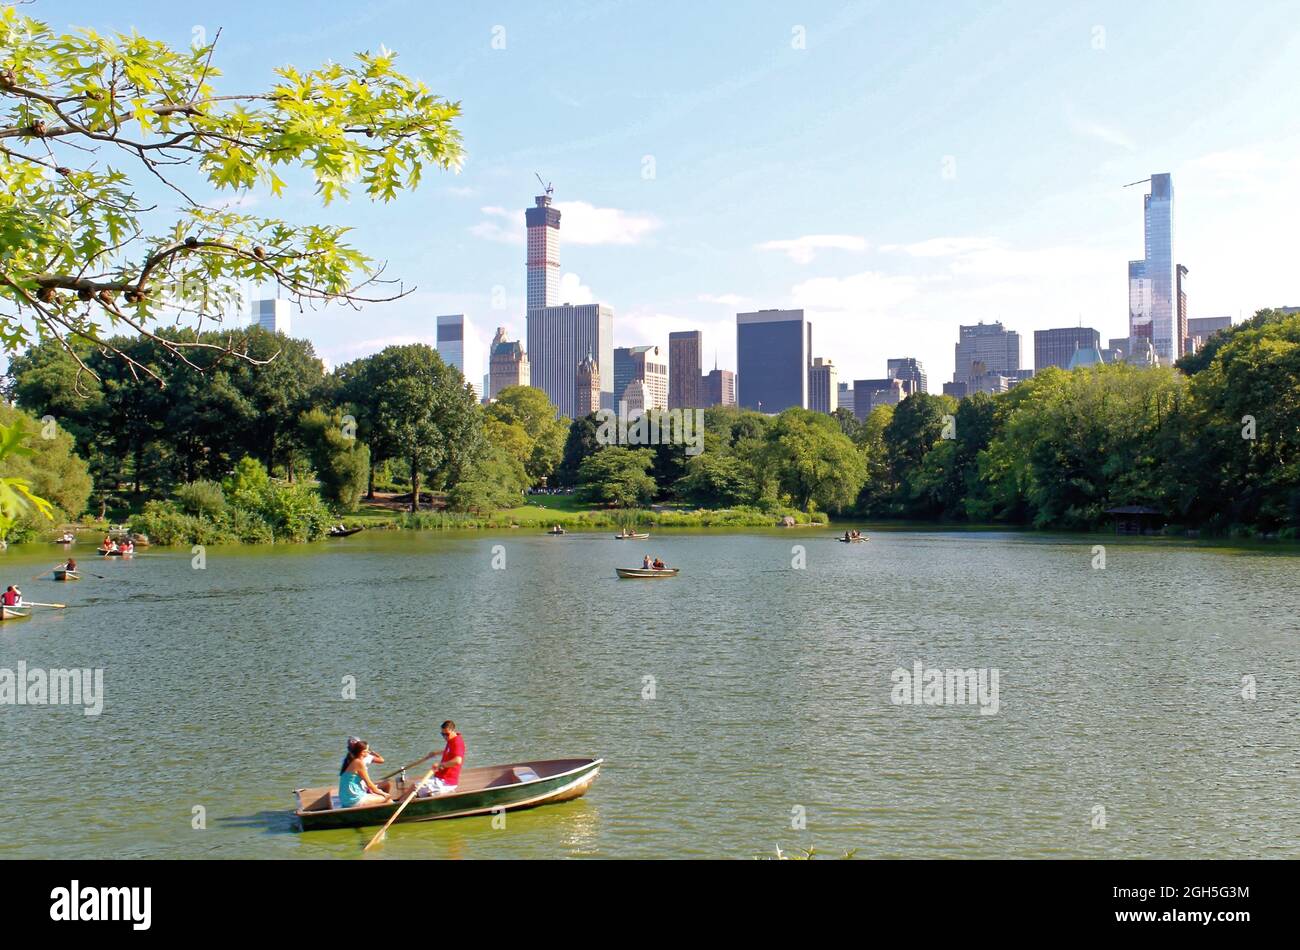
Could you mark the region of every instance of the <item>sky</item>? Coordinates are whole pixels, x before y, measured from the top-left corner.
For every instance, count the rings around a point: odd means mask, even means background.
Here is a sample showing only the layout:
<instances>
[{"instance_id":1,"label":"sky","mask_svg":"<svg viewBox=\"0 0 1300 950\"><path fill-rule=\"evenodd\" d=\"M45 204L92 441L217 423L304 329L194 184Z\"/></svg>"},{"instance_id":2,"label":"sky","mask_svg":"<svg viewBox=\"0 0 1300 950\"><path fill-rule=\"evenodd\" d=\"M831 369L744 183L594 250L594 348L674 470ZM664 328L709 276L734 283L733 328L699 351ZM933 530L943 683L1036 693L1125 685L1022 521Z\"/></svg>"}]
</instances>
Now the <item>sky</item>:
<instances>
[{"instance_id":1,"label":"sky","mask_svg":"<svg viewBox=\"0 0 1300 950\"><path fill-rule=\"evenodd\" d=\"M670 330L702 329L706 367L735 368L735 313L760 308L803 308L813 325L813 355L833 359L841 379L883 377L887 357L919 357L935 392L952 376L958 324L999 320L1022 335L1022 365L1033 366L1033 330L1085 324L1107 338L1127 335L1127 261L1143 257L1142 185L1123 187L1156 172L1172 172L1175 192L1175 258L1188 268L1189 316L1247 316L1263 306L1300 305L1295 215L1300 206L1300 116L1296 96L1300 9L1295 3L878 3L520 2L434 3L424 0L225 2L39 0L26 11L58 28L133 29L180 46L220 31L218 92L252 92L270 84L275 66L310 67L384 46L399 53L398 67L461 106L466 159L460 174L435 172L394 203L320 204L307 177L292 179L283 199L254 191L242 201L257 214L352 226L354 242L415 291L393 303L293 314L293 336L307 336L331 366L396 343L434 342L436 314L463 312L483 345L501 325L513 340L525 337L524 211L547 180L561 211L562 302L602 302L614 307L615 345L666 344Z\"/></svg>"}]
</instances>

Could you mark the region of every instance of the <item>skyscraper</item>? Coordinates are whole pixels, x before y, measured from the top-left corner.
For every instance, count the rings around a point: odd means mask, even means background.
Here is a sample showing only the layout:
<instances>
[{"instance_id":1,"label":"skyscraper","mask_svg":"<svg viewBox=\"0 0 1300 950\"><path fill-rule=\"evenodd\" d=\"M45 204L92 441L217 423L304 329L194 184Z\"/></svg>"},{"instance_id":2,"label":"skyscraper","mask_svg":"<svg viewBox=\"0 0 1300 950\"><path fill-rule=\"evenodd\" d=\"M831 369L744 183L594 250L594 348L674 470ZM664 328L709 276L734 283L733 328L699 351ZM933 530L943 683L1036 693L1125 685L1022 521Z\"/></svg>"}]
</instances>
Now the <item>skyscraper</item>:
<instances>
[{"instance_id":1,"label":"skyscraper","mask_svg":"<svg viewBox=\"0 0 1300 950\"><path fill-rule=\"evenodd\" d=\"M859 379L854 381L853 388L854 401L853 406L855 417L864 421L876 407L883 405L896 405L915 391L911 381L903 378L887 377L882 379Z\"/></svg>"},{"instance_id":2,"label":"skyscraper","mask_svg":"<svg viewBox=\"0 0 1300 950\"><path fill-rule=\"evenodd\" d=\"M978 325L959 326L959 340L955 347L955 365L953 382L967 382L976 374L971 367L975 363L982 363L983 371L1008 376L1020 370L1021 349L1020 338L1018 332L1006 330L1000 322L986 324L981 321Z\"/></svg>"},{"instance_id":3,"label":"skyscraper","mask_svg":"<svg viewBox=\"0 0 1300 950\"><path fill-rule=\"evenodd\" d=\"M549 186L544 195L535 196L535 207L526 209L525 216L527 228L527 309L533 309L558 305L559 261L559 233L561 212L551 206L551 191Z\"/></svg>"},{"instance_id":4,"label":"skyscraper","mask_svg":"<svg viewBox=\"0 0 1300 950\"><path fill-rule=\"evenodd\" d=\"M481 362L476 366L472 347L467 348L467 328L464 314L436 316L436 348L444 363L457 369L479 396Z\"/></svg>"},{"instance_id":5,"label":"skyscraper","mask_svg":"<svg viewBox=\"0 0 1300 950\"><path fill-rule=\"evenodd\" d=\"M642 403L642 409L666 408L669 392L669 367L663 361L658 346L647 345L632 347L614 348L614 368L613 395L615 404L623 399L628 386L634 383L645 383L646 391ZM616 404L609 408L617 408Z\"/></svg>"},{"instance_id":6,"label":"skyscraper","mask_svg":"<svg viewBox=\"0 0 1300 950\"><path fill-rule=\"evenodd\" d=\"M911 392L917 392L928 393L927 376L920 362L914 358L896 358L887 360L887 377L908 380L912 384Z\"/></svg>"},{"instance_id":7,"label":"skyscraper","mask_svg":"<svg viewBox=\"0 0 1300 950\"><path fill-rule=\"evenodd\" d=\"M256 323L261 328L273 333L281 333L287 336L290 334L290 301L276 298L255 301L253 307L253 316Z\"/></svg>"},{"instance_id":8,"label":"skyscraper","mask_svg":"<svg viewBox=\"0 0 1300 950\"><path fill-rule=\"evenodd\" d=\"M574 369L589 355L594 359L602 395L594 408L615 408L613 352L613 310L603 304L560 304L558 300L560 212L551 206L551 190L548 185L545 194L535 196L535 207L526 209L527 241L527 352L530 364L531 384L544 391L562 415L574 417L578 407Z\"/></svg>"},{"instance_id":9,"label":"skyscraper","mask_svg":"<svg viewBox=\"0 0 1300 950\"><path fill-rule=\"evenodd\" d=\"M834 413L838 406L838 377L837 369L831 360L819 357L814 359L809 371L808 394L808 408L814 411L826 413Z\"/></svg>"},{"instance_id":10,"label":"skyscraper","mask_svg":"<svg viewBox=\"0 0 1300 950\"><path fill-rule=\"evenodd\" d=\"M1092 328L1074 327L1034 331L1034 368L1037 373L1049 367L1068 368L1076 350L1100 349L1100 333Z\"/></svg>"},{"instance_id":11,"label":"skyscraper","mask_svg":"<svg viewBox=\"0 0 1300 950\"><path fill-rule=\"evenodd\" d=\"M1204 340L1217 331L1228 328L1232 326L1232 316L1214 317L1192 318L1188 319L1188 336L1199 337Z\"/></svg>"},{"instance_id":12,"label":"skyscraper","mask_svg":"<svg viewBox=\"0 0 1300 950\"><path fill-rule=\"evenodd\" d=\"M501 390L512 386L523 385L530 385L530 371L526 352L518 341L507 341L505 327L499 327L492 342L489 358L489 379L487 393L489 399L495 399Z\"/></svg>"},{"instance_id":13,"label":"skyscraper","mask_svg":"<svg viewBox=\"0 0 1300 950\"><path fill-rule=\"evenodd\" d=\"M702 334L699 330L669 332L668 409L702 407Z\"/></svg>"},{"instance_id":14,"label":"skyscraper","mask_svg":"<svg viewBox=\"0 0 1300 950\"><path fill-rule=\"evenodd\" d=\"M811 324L805 319L803 310L782 310L772 309L737 314L737 349L738 401L741 406L772 414L793 406L807 407L808 370L811 362Z\"/></svg>"},{"instance_id":15,"label":"skyscraper","mask_svg":"<svg viewBox=\"0 0 1300 950\"><path fill-rule=\"evenodd\" d=\"M527 352L529 357L531 385L543 390L561 414L574 419L576 411L575 367L590 353L596 363L601 389L600 403L594 408L616 408L613 387L613 310L602 304L566 305L529 309L527 316Z\"/></svg>"},{"instance_id":16,"label":"skyscraper","mask_svg":"<svg viewBox=\"0 0 1300 950\"><path fill-rule=\"evenodd\" d=\"M1181 356L1186 352L1186 348L1191 342L1188 338L1188 307L1186 287L1186 276L1189 270L1179 263L1176 268L1177 300L1177 336L1178 348L1177 355Z\"/></svg>"},{"instance_id":17,"label":"skyscraper","mask_svg":"<svg viewBox=\"0 0 1300 950\"><path fill-rule=\"evenodd\" d=\"M855 413L855 393L850 383L846 381L840 381L838 385L837 404L837 408L843 408Z\"/></svg>"},{"instance_id":18,"label":"skyscraper","mask_svg":"<svg viewBox=\"0 0 1300 950\"><path fill-rule=\"evenodd\" d=\"M1178 280L1173 248L1174 216L1174 198L1171 177L1168 173L1152 174L1150 180L1151 190L1144 198L1144 259L1129 261L1129 337L1150 339L1161 362L1171 362L1180 355L1181 341L1178 324Z\"/></svg>"},{"instance_id":19,"label":"skyscraper","mask_svg":"<svg viewBox=\"0 0 1300 950\"><path fill-rule=\"evenodd\" d=\"M731 371L723 370L716 368L703 378L703 408L720 405L727 406L736 405L736 374Z\"/></svg>"},{"instance_id":20,"label":"skyscraper","mask_svg":"<svg viewBox=\"0 0 1300 950\"><path fill-rule=\"evenodd\" d=\"M574 374L575 406L574 418L584 417L601 408L601 385L599 368L590 351L578 365Z\"/></svg>"}]
</instances>

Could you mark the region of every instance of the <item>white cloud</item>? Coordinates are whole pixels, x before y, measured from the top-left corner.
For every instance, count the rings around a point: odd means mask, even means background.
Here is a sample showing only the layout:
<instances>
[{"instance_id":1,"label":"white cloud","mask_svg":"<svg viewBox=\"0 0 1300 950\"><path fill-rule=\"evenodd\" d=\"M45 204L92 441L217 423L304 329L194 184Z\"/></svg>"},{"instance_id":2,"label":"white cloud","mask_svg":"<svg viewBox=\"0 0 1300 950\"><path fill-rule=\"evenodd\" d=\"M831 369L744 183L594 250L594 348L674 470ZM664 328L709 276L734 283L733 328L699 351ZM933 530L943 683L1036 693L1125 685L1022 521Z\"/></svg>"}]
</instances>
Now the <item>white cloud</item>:
<instances>
[{"instance_id":1,"label":"white cloud","mask_svg":"<svg viewBox=\"0 0 1300 950\"><path fill-rule=\"evenodd\" d=\"M653 215L635 213L615 208L601 208L582 201L570 202L556 202L555 206L561 213L561 240L563 244L584 245L631 245L640 243L647 235L662 225ZM497 206L486 206L480 209L486 218L468 229L477 237L502 243L521 245L526 241L526 228L523 218L522 209L512 210Z\"/></svg>"},{"instance_id":2,"label":"white cloud","mask_svg":"<svg viewBox=\"0 0 1300 950\"><path fill-rule=\"evenodd\" d=\"M997 246L997 242L984 237L939 237L906 244L892 244L882 245L880 249L885 252L900 252L915 257L948 257Z\"/></svg>"},{"instance_id":3,"label":"white cloud","mask_svg":"<svg viewBox=\"0 0 1300 950\"><path fill-rule=\"evenodd\" d=\"M798 283L791 290L792 305L811 311L824 311L862 314L882 312L899 304L915 295L918 282L913 276L891 275L874 271L868 271L842 277L817 277Z\"/></svg>"},{"instance_id":4,"label":"white cloud","mask_svg":"<svg viewBox=\"0 0 1300 950\"><path fill-rule=\"evenodd\" d=\"M1092 120L1082 118L1071 113L1069 120L1071 130L1077 135L1098 140L1131 151L1136 150L1137 146L1133 139L1120 129Z\"/></svg>"},{"instance_id":5,"label":"white cloud","mask_svg":"<svg viewBox=\"0 0 1300 950\"><path fill-rule=\"evenodd\" d=\"M635 213L615 208L601 208L582 201L556 202L555 206L561 213L561 240L566 243L582 245L624 245L637 244L651 232L661 226L661 222L652 215Z\"/></svg>"},{"instance_id":6,"label":"white cloud","mask_svg":"<svg viewBox=\"0 0 1300 950\"><path fill-rule=\"evenodd\" d=\"M467 186L450 186L445 190L450 194L457 197L470 197L477 193L477 189Z\"/></svg>"},{"instance_id":7,"label":"white cloud","mask_svg":"<svg viewBox=\"0 0 1300 950\"><path fill-rule=\"evenodd\" d=\"M560 302L577 305L595 303L597 302L594 292L589 286L582 284L580 277L576 273L566 272L561 277L558 284L557 295Z\"/></svg>"},{"instance_id":8,"label":"white cloud","mask_svg":"<svg viewBox=\"0 0 1300 950\"><path fill-rule=\"evenodd\" d=\"M526 229L520 213L510 211L504 208L495 206L486 206L481 208L482 214L489 216L470 228L470 233L483 239L507 244L524 245L526 238Z\"/></svg>"},{"instance_id":9,"label":"white cloud","mask_svg":"<svg viewBox=\"0 0 1300 950\"><path fill-rule=\"evenodd\" d=\"M754 299L733 293L718 294L698 294L697 299L702 302L718 304L743 312L754 307Z\"/></svg>"},{"instance_id":10,"label":"white cloud","mask_svg":"<svg viewBox=\"0 0 1300 950\"><path fill-rule=\"evenodd\" d=\"M785 253L793 260L802 264L810 263L815 258L817 251L827 249L844 250L863 253L868 247L866 240L860 236L835 234L821 234L819 235L807 235L792 239L771 240L757 245L757 249L779 251Z\"/></svg>"}]
</instances>

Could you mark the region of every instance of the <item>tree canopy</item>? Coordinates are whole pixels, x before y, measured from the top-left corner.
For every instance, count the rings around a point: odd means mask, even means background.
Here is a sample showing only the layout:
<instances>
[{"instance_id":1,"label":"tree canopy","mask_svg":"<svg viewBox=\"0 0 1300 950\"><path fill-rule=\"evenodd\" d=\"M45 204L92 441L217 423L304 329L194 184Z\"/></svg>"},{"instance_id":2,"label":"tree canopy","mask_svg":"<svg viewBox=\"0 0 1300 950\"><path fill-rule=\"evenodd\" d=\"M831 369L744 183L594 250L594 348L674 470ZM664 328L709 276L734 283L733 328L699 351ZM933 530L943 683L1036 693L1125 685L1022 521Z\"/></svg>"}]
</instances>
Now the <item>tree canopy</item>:
<instances>
[{"instance_id":1,"label":"tree canopy","mask_svg":"<svg viewBox=\"0 0 1300 950\"><path fill-rule=\"evenodd\" d=\"M161 373L119 342L123 333L152 338L169 356L186 361L195 350L229 351L257 361L275 354L249 351L242 335L157 334L159 317L187 316L198 330L241 306L239 283L276 284L298 305L390 299L402 290L381 285L383 267L346 241L346 227L298 223L244 212L234 200L256 187L278 198L295 173L311 180L323 204L358 192L382 202L418 185L426 168L458 169L463 153L456 121L460 108L396 69L396 54L386 49L356 53L353 63L330 63L311 69L281 66L265 88L242 90L222 87L217 37L183 50L135 33L104 35L88 28L61 34L9 4L0 7L0 327L0 346L11 352L43 339L58 339L77 360L84 352L77 341L93 343L161 381ZM149 183L170 202L148 205L141 196Z\"/></svg>"}]
</instances>

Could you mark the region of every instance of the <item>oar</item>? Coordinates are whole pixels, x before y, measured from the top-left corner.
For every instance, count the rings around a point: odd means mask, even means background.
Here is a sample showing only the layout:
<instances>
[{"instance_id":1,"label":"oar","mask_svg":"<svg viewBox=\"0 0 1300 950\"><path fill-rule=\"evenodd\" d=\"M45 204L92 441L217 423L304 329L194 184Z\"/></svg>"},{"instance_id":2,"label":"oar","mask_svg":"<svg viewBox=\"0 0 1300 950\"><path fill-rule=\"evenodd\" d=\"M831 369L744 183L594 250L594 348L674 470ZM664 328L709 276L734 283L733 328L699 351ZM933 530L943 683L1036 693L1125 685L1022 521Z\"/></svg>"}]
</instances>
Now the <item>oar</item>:
<instances>
[{"instance_id":1,"label":"oar","mask_svg":"<svg viewBox=\"0 0 1300 950\"><path fill-rule=\"evenodd\" d=\"M421 785L431 777L437 769L437 765L431 768L406 797L388 821L363 849L363 853L371 849L384 835L389 827L393 824L404 809L415 796Z\"/></svg>"},{"instance_id":2,"label":"oar","mask_svg":"<svg viewBox=\"0 0 1300 950\"><path fill-rule=\"evenodd\" d=\"M22 606L41 607L45 607L62 609L67 607L67 604L34 602L24 601Z\"/></svg>"},{"instance_id":3,"label":"oar","mask_svg":"<svg viewBox=\"0 0 1300 950\"><path fill-rule=\"evenodd\" d=\"M432 753L417 760L381 777L379 781L383 781L393 777L433 757L437 753Z\"/></svg>"}]
</instances>

